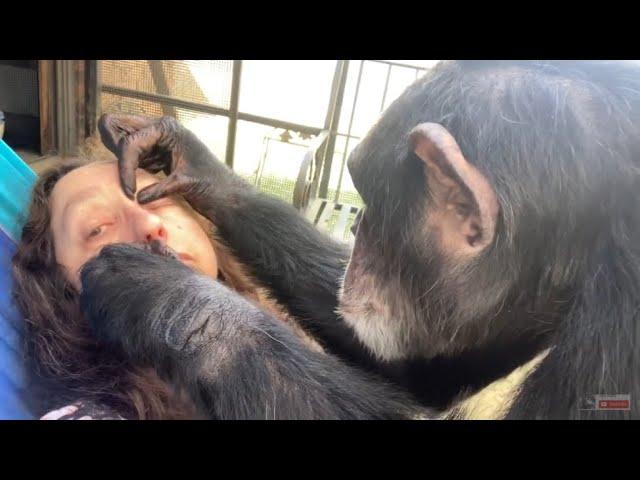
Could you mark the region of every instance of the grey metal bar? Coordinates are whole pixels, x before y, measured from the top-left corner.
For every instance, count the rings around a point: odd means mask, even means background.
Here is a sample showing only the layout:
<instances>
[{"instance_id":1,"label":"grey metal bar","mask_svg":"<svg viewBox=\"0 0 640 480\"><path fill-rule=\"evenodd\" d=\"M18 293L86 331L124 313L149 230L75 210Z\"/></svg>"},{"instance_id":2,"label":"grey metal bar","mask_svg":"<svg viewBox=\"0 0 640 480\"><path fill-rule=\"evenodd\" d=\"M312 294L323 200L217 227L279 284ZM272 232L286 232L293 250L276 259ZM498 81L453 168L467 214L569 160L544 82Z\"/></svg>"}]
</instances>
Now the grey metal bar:
<instances>
[{"instance_id":1,"label":"grey metal bar","mask_svg":"<svg viewBox=\"0 0 640 480\"><path fill-rule=\"evenodd\" d=\"M323 200L324 207L321 212L316 224L321 230L327 231L328 223L335 208L335 204L327 200Z\"/></svg>"},{"instance_id":2,"label":"grey metal bar","mask_svg":"<svg viewBox=\"0 0 640 480\"><path fill-rule=\"evenodd\" d=\"M234 60L233 64L232 85L231 93L228 131L226 148L225 163L231 168L233 169L238 115L239 97L239 92L241 79L242 65L242 60Z\"/></svg>"},{"instance_id":3,"label":"grey metal bar","mask_svg":"<svg viewBox=\"0 0 640 480\"><path fill-rule=\"evenodd\" d=\"M271 126L275 128L281 128L314 135L319 134L322 130L322 128L307 126L279 120L240 112L238 114L238 119L240 120L263 124Z\"/></svg>"},{"instance_id":4,"label":"grey metal bar","mask_svg":"<svg viewBox=\"0 0 640 480\"><path fill-rule=\"evenodd\" d=\"M322 161L322 177L319 188L319 196L326 198L328 190L328 185L330 178L330 173L334 155L337 132L348 75L349 64L349 60L339 60L336 65L332 88L332 93L324 129L329 130L329 136Z\"/></svg>"},{"instance_id":5,"label":"grey metal bar","mask_svg":"<svg viewBox=\"0 0 640 480\"><path fill-rule=\"evenodd\" d=\"M344 168L346 161L349 142L356 107L358 98L363 69L364 62L362 59L360 63L356 87L348 129L343 156L339 178L334 201L337 203L339 196L344 172Z\"/></svg>"},{"instance_id":6,"label":"grey metal bar","mask_svg":"<svg viewBox=\"0 0 640 480\"><path fill-rule=\"evenodd\" d=\"M356 135L351 135L339 133L337 133L336 136L349 137L352 139L357 140L361 140L359 139L363 138Z\"/></svg>"},{"instance_id":7,"label":"grey metal bar","mask_svg":"<svg viewBox=\"0 0 640 480\"><path fill-rule=\"evenodd\" d=\"M367 61L381 63L393 66L403 67L406 68L417 69L426 71L429 69L426 67L421 67L414 65L407 64L399 62L395 62L386 60L369 60Z\"/></svg>"},{"instance_id":8,"label":"grey metal bar","mask_svg":"<svg viewBox=\"0 0 640 480\"><path fill-rule=\"evenodd\" d=\"M231 112L229 110L205 104L180 99L164 95L147 93L125 88L103 85L102 90L103 92L154 102L164 102L175 106L200 112L229 117ZM261 116L238 112L238 120L264 124L276 128L280 128L292 130L313 135L317 135L323 128L302 125Z\"/></svg>"},{"instance_id":9,"label":"grey metal bar","mask_svg":"<svg viewBox=\"0 0 640 480\"><path fill-rule=\"evenodd\" d=\"M315 197L317 192L317 182L315 187L313 183L317 181L315 168L318 168L317 153L322 148L330 133L328 130L323 130L309 145L302 162L300 168L294 187L292 202L295 208L300 209L306 208L311 197Z\"/></svg>"},{"instance_id":10,"label":"grey metal bar","mask_svg":"<svg viewBox=\"0 0 640 480\"><path fill-rule=\"evenodd\" d=\"M386 79L381 104L380 111L381 113L384 109L385 102L390 78L392 66L390 63L388 66Z\"/></svg>"},{"instance_id":11,"label":"grey metal bar","mask_svg":"<svg viewBox=\"0 0 640 480\"><path fill-rule=\"evenodd\" d=\"M134 90L127 88L117 87L109 85L102 85L102 91L108 93L142 100L151 102L164 103L178 107L216 115L229 116L229 110L205 104L185 100L161 94L156 94Z\"/></svg>"},{"instance_id":12,"label":"grey metal bar","mask_svg":"<svg viewBox=\"0 0 640 480\"><path fill-rule=\"evenodd\" d=\"M345 233L348 219L351 213L351 209L349 205L341 205L340 212L334 228L333 236L339 240L344 241Z\"/></svg>"}]
</instances>

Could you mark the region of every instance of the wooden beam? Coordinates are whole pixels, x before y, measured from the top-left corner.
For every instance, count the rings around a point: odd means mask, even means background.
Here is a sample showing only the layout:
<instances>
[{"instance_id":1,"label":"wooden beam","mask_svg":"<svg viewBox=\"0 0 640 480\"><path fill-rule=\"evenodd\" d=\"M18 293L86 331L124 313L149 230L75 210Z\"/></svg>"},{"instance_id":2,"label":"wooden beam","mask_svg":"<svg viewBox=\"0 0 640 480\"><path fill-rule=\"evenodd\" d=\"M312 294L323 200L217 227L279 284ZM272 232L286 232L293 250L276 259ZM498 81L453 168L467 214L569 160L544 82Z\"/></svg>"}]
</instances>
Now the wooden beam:
<instances>
[{"instance_id":1,"label":"wooden beam","mask_svg":"<svg viewBox=\"0 0 640 480\"><path fill-rule=\"evenodd\" d=\"M169 86L163 67L163 61L159 60L149 60L147 61L155 87L156 93L168 96L171 96L171 92ZM161 106L163 115L167 116L176 117L176 109L173 105L162 103Z\"/></svg>"},{"instance_id":2,"label":"wooden beam","mask_svg":"<svg viewBox=\"0 0 640 480\"><path fill-rule=\"evenodd\" d=\"M38 67L39 108L40 124L40 154L45 155L53 154L57 149L56 115L55 98L56 85L55 82L55 61L51 60L38 60Z\"/></svg>"}]
</instances>

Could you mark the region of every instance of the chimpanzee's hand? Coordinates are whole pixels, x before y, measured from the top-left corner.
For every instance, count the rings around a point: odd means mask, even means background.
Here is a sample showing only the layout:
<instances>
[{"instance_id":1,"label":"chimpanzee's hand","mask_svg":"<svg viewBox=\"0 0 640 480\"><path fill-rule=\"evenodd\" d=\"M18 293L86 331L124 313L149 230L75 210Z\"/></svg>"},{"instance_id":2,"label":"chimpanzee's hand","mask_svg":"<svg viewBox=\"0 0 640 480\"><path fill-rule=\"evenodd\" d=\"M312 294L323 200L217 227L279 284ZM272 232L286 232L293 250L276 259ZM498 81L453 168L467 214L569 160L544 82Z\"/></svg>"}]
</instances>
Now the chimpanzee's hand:
<instances>
[{"instance_id":1,"label":"chimpanzee's hand","mask_svg":"<svg viewBox=\"0 0 640 480\"><path fill-rule=\"evenodd\" d=\"M149 186L138 192L137 198L139 203L144 204L168 195L177 194L183 195L197 210L204 196L212 189L221 187L236 175L224 164L190 131L178 123L176 119L167 116L154 119L131 115L111 114L103 114L99 120L98 127L103 144L118 157L121 185L126 195L133 200L136 190L135 168L142 168L153 173L162 171L169 176L161 182Z\"/></svg>"},{"instance_id":2,"label":"chimpanzee's hand","mask_svg":"<svg viewBox=\"0 0 640 480\"><path fill-rule=\"evenodd\" d=\"M193 271L173 258L153 254L133 245L115 244L104 247L99 255L85 265L81 274L82 286L80 304L98 339L113 348L121 350L125 357L136 364L152 366L172 384L184 387L201 411L211 419L373 419L406 418L420 411L407 396L398 389L345 364L336 358L309 350L289 328L224 285Z\"/></svg>"},{"instance_id":3,"label":"chimpanzee's hand","mask_svg":"<svg viewBox=\"0 0 640 480\"><path fill-rule=\"evenodd\" d=\"M124 351L130 357L137 359L155 354L165 341L176 343L177 339L171 337L172 329L166 323L188 297L185 292L198 274L171 256L150 253L146 247L128 244L112 244L104 247L99 255L85 264L81 273L82 288L80 304L95 335L102 343ZM173 307L168 309L162 305Z\"/></svg>"}]
</instances>

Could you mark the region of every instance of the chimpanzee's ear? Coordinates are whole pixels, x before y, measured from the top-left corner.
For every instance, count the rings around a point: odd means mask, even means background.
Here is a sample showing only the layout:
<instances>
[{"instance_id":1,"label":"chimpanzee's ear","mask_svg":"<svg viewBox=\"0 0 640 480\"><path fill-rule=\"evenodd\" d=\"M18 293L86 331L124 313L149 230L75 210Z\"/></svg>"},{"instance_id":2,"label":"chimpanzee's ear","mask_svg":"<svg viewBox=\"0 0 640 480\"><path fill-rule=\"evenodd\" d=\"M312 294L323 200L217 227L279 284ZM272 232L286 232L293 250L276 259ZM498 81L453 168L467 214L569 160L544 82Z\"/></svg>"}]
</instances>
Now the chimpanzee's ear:
<instances>
[{"instance_id":1,"label":"chimpanzee's ear","mask_svg":"<svg viewBox=\"0 0 640 480\"><path fill-rule=\"evenodd\" d=\"M424 123L415 127L410 134L411 145L416 155L424 162L429 191L433 202L428 208L427 221L429 226L439 234L442 246L447 254L467 256L476 254L492 242L494 238L499 207L495 192L486 177L466 160L454 137L441 125L433 123Z\"/></svg>"}]
</instances>

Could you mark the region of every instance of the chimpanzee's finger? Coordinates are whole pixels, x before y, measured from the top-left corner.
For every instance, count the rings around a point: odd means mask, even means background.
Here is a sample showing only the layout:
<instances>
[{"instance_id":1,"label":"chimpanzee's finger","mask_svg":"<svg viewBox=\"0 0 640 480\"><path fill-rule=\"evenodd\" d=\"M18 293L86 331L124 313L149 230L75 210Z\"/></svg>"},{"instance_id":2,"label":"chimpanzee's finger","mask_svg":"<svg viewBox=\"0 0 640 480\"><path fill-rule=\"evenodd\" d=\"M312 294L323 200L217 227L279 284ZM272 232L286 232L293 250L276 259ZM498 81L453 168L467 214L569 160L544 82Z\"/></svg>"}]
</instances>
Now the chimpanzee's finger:
<instances>
[{"instance_id":1,"label":"chimpanzee's finger","mask_svg":"<svg viewBox=\"0 0 640 480\"><path fill-rule=\"evenodd\" d=\"M153 121L147 118L138 116L121 114L102 114L98 122L98 129L103 143L112 153L116 153L118 145L122 138L150 125Z\"/></svg>"},{"instance_id":2,"label":"chimpanzee's finger","mask_svg":"<svg viewBox=\"0 0 640 480\"><path fill-rule=\"evenodd\" d=\"M121 185L125 194L131 199L134 199L136 188L136 170L140 163L141 157L145 156L153 150L161 136L162 132L156 126L152 124L133 133L121 139L116 150L116 154L118 158L118 163Z\"/></svg>"},{"instance_id":3,"label":"chimpanzee's finger","mask_svg":"<svg viewBox=\"0 0 640 480\"><path fill-rule=\"evenodd\" d=\"M165 179L159 182L146 187L137 194L137 201L141 204L146 204L167 196L178 194L182 194L189 190L192 186L192 182L188 179L178 173L174 172Z\"/></svg>"}]
</instances>

